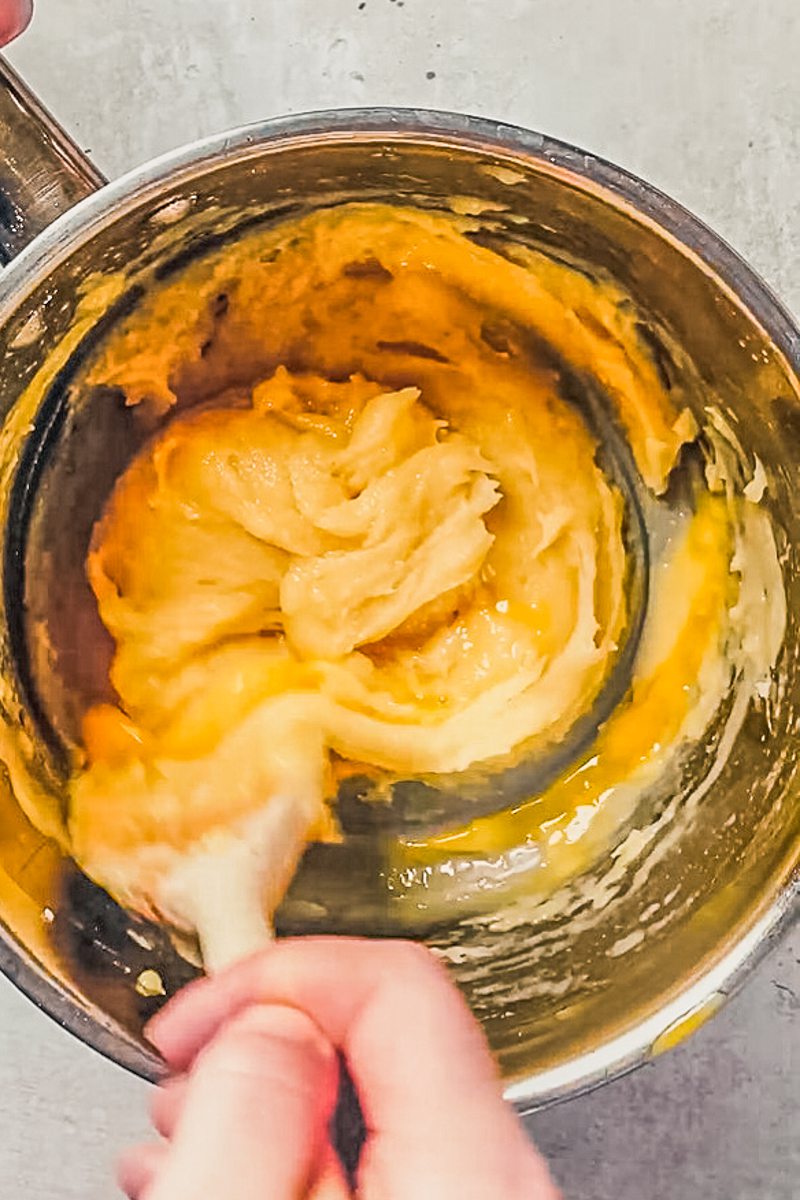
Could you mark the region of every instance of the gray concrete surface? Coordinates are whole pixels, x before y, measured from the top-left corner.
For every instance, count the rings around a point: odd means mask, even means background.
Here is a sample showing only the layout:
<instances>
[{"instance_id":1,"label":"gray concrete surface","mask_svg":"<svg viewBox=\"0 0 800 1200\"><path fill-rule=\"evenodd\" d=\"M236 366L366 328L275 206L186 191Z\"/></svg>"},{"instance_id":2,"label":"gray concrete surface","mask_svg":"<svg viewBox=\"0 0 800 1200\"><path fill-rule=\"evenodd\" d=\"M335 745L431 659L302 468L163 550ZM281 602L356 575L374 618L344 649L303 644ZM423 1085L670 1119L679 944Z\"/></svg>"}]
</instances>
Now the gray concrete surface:
<instances>
[{"instance_id":1,"label":"gray concrete surface","mask_svg":"<svg viewBox=\"0 0 800 1200\"><path fill-rule=\"evenodd\" d=\"M172 146L229 125L288 111L358 104L419 104L477 112L544 130L610 157L666 189L706 219L758 267L795 311L800 311L800 82L800 11L795 0L604 0L265 0L39 0L36 22L9 56L107 173L113 175ZM791 1200L800 1194L800 940L795 936L768 959L743 993L691 1042L630 1077L530 1120L531 1131L549 1158L569 1200ZM4 983L0 985L0 1196L5 1200L100 1200L114 1194L109 1165L120 1146L143 1135L145 1087L71 1040Z\"/></svg>"}]
</instances>

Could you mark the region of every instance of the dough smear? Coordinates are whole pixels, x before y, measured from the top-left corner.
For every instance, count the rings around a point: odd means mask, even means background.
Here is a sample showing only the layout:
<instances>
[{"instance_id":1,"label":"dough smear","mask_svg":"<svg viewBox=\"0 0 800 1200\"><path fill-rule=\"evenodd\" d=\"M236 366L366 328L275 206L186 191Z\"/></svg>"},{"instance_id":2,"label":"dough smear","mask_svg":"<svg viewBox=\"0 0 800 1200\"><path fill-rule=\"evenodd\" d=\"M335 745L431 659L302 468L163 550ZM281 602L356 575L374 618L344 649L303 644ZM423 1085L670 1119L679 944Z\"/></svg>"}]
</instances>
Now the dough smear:
<instances>
[{"instance_id":1,"label":"dough smear","mask_svg":"<svg viewBox=\"0 0 800 1200\"><path fill-rule=\"evenodd\" d=\"M308 840L338 837L329 803L342 762L408 779L461 771L479 763L502 764L552 745L588 710L612 667L628 620L623 500L598 464L596 443L581 414L563 397L561 362L592 373L611 397L644 480L658 493L694 424L667 396L626 301L611 288L529 250L508 259L473 241L469 221L376 205L349 205L288 222L200 260L157 288L108 341L86 382L114 386L150 415L156 431L120 478L94 531L86 568L102 619L117 645L110 677L119 703L95 705L84 718L85 760L72 782L70 834L76 859L123 903L189 930L198 922L185 891L165 884L185 856L214 857L218 841L242 847L259 821L269 853L255 858L265 880L259 901L272 913Z\"/></svg>"}]
</instances>

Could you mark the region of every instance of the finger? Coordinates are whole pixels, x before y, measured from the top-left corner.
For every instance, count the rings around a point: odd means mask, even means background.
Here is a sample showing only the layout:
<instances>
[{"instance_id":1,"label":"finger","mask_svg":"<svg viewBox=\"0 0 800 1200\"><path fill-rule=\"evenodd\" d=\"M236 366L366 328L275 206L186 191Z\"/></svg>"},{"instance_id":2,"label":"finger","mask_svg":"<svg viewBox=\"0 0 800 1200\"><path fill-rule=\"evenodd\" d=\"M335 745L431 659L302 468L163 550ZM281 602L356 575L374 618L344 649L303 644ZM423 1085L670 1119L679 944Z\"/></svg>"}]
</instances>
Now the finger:
<instances>
[{"instance_id":1,"label":"finger","mask_svg":"<svg viewBox=\"0 0 800 1200\"><path fill-rule=\"evenodd\" d=\"M288 939L214 977L198 981L182 991L148 1026L148 1035L174 1071L183 1070L230 1016L257 1002L295 1005L312 1017L332 1044L344 1050L362 1091L384 1097L391 1094L391 1079L408 1081L410 1066L415 1072L417 1103L435 1110L442 1085L451 1089L461 1082L497 1092L498 1074L487 1045L470 1011L432 955L417 945L401 942L323 937ZM442 1052L462 1051L444 1080L440 1064ZM433 1092L424 1090L423 1080L431 1085ZM409 1092L402 1087L403 1102Z\"/></svg>"},{"instance_id":2,"label":"finger","mask_svg":"<svg viewBox=\"0 0 800 1200\"><path fill-rule=\"evenodd\" d=\"M198 1056L191 1074L166 1163L147 1200L196 1200L198 1196L221 1197L229 1200L289 1200L304 1194L316 1174L327 1137L327 1125L335 1099L339 1071L335 1053L309 1017L288 1007L266 1006L248 1009L225 1026L213 1042Z\"/></svg>"},{"instance_id":3,"label":"finger","mask_svg":"<svg viewBox=\"0 0 800 1200\"><path fill-rule=\"evenodd\" d=\"M176 1077L168 1081L156 1089L152 1096L150 1108L151 1120L157 1133L167 1140L171 1138L179 1120L186 1098L188 1082L185 1077Z\"/></svg>"},{"instance_id":4,"label":"finger","mask_svg":"<svg viewBox=\"0 0 800 1200\"><path fill-rule=\"evenodd\" d=\"M358 1090L370 1135L361 1170L374 1180L398 1174L421 1180L414 1196L487 1195L552 1195L545 1166L532 1149L513 1111L502 1103L500 1080L486 1040L466 1005L432 955L413 944L336 938L287 940L211 979L198 982L177 997L150 1026L150 1036L174 1069L182 1069L228 1015L257 1000L295 1005L310 1015L334 1046L343 1050ZM482 1146L477 1162L464 1179L464 1163L476 1163L475 1146Z\"/></svg>"},{"instance_id":5,"label":"finger","mask_svg":"<svg viewBox=\"0 0 800 1200\"><path fill-rule=\"evenodd\" d=\"M145 1144L126 1151L120 1156L117 1167L117 1176L119 1187L130 1200L140 1200L163 1168L167 1154L167 1146L160 1144Z\"/></svg>"},{"instance_id":6,"label":"finger","mask_svg":"<svg viewBox=\"0 0 800 1200\"><path fill-rule=\"evenodd\" d=\"M33 8L32 0L0 0L0 45L5 45L23 32L31 20Z\"/></svg>"},{"instance_id":7,"label":"finger","mask_svg":"<svg viewBox=\"0 0 800 1200\"><path fill-rule=\"evenodd\" d=\"M436 1020L450 1022L455 1015L457 1030L481 1048L489 1074L496 1075L491 1057L470 1013L434 956L417 944L402 941L333 937L288 938L216 975L199 979L181 990L147 1026L146 1034L174 1071L184 1071L229 1018L257 1003L287 1004L315 1012L313 1018L332 1043L343 1048L365 1007L417 1015L418 1009L428 1009L433 996ZM404 1018L403 1027L412 1022Z\"/></svg>"}]
</instances>

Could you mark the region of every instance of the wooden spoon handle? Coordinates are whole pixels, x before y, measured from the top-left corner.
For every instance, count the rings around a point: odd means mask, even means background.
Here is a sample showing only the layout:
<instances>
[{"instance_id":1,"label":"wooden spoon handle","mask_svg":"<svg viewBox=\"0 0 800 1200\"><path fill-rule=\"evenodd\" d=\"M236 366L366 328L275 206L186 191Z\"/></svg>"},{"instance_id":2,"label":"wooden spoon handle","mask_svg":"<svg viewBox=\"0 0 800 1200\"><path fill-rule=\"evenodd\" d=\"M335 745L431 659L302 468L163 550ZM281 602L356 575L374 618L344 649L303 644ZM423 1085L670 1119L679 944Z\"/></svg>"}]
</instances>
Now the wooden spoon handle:
<instances>
[{"instance_id":1,"label":"wooden spoon handle","mask_svg":"<svg viewBox=\"0 0 800 1200\"><path fill-rule=\"evenodd\" d=\"M240 959L267 947L274 937L270 916L279 902L306 844L309 828L302 807L275 797L267 809L270 819L252 823L251 828L222 834L208 841L183 861L169 881L169 907L198 933L205 970L214 974ZM341 1079L336 1109L330 1124L330 1140L352 1184L365 1140L365 1125L358 1097L345 1063L341 1061Z\"/></svg>"}]
</instances>

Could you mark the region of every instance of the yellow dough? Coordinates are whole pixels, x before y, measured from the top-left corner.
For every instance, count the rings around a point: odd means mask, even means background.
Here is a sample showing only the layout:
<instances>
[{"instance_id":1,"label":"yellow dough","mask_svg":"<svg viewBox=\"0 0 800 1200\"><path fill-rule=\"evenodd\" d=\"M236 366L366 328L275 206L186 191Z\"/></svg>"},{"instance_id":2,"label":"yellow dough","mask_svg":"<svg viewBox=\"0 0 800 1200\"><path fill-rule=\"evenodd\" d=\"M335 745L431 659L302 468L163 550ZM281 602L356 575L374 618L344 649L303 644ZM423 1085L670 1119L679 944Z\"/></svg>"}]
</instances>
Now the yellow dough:
<instances>
[{"instance_id":1,"label":"yellow dough","mask_svg":"<svg viewBox=\"0 0 800 1200\"><path fill-rule=\"evenodd\" d=\"M636 316L613 288L522 248L511 260L473 242L469 220L381 206L347 205L284 224L203 259L152 291L92 367L87 383L119 386L158 429L121 477L94 532L87 568L103 621L117 643L111 678L120 703L90 709L83 724L87 758L72 784L70 831L76 858L123 902L182 921L157 891L171 856L263 812L275 796L296 805L302 840L337 836L325 802L333 793L329 755L407 777L451 772L550 746L589 708L613 663L627 621L622 500L595 461L596 445L580 414L560 397L559 360L593 373L613 400L644 480L659 492L694 423L673 406L636 331ZM277 905L298 855L293 849L267 903Z\"/></svg>"}]
</instances>

